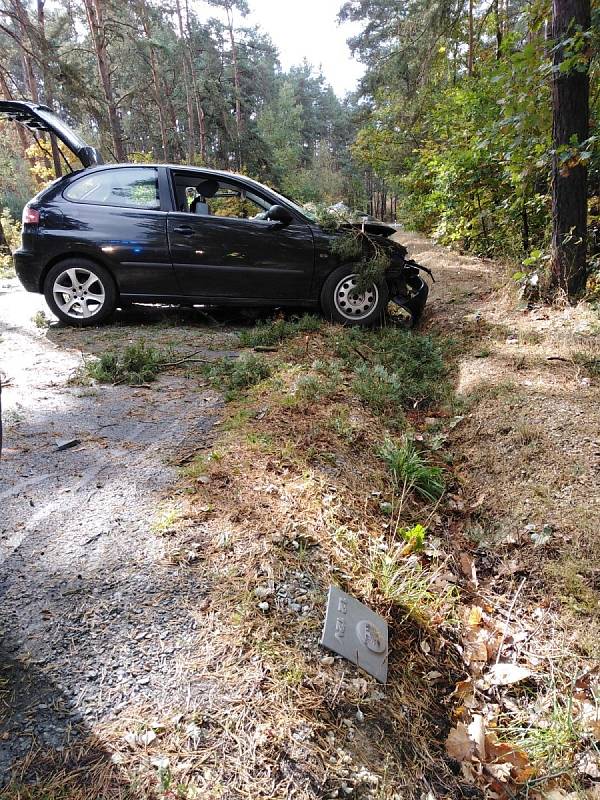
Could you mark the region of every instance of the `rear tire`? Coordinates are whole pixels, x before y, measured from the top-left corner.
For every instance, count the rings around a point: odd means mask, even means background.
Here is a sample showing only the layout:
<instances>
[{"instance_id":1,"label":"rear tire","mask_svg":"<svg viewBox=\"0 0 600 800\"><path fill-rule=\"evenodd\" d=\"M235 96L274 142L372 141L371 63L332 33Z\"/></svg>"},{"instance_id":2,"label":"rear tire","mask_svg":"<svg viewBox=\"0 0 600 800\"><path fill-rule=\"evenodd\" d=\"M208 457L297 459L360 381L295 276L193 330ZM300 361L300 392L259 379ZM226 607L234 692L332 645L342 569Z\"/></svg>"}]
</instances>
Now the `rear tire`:
<instances>
[{"instance_id":1,"label":"rear tire","mask_svg":"<svg viewBox=\"0 0 600 800\"><path fill-rule=\"evenodd\" d=\"M86 327L100 324L112 314L117 306L118 294L114 279L105 268L88 259L75 257L61 261L50 269L44 281L44 296L49 307L60 320L74 327Z\"/></svg>"},{"instance_id":2,"label":"rear tire","mask_svg":"<svg viewBox=\"0 0 600 800\"><path fill-rule=\"evenodd\" d=\"M365 292L359 294L354 290L359 278L356 268L352 265L342 265L332 272L326 279L321 292L321 307L326 317L332 321L345 325L368 327L374 325L380 321L387 306L389 293L386 281L377 284L373 283Z\"/></svg>"}]
</instances>

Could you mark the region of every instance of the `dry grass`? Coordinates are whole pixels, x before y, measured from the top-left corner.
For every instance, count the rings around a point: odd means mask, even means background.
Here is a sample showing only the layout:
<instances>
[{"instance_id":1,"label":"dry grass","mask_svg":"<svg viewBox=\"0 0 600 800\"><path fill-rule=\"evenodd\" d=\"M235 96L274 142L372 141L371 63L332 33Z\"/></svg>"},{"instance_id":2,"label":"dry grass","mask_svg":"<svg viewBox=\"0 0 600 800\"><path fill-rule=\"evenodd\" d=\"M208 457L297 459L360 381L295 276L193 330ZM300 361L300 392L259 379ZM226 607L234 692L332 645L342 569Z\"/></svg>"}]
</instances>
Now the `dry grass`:
<instances>
[{"instance_id":1,"label":"dry grass","mask_svg":"<svg viewBox=\"0 0 600 800\"><path fill-rule=\"evenodd\" d=\"M112 756L111 777L115 769L136 797L273 798L308 800L337 797L376 798L417 797L431 788L439 796L457 796L461 782L444 756L443 740L450 724L446 700L465 669L454 645L456 589L443 551L410 556L395 544L401 528L428 521L435 510L408 488L400 498L392 475L377 454L388 432L384 419L373 414L349 390L344 368L325 369L331 346L330 333L313 333L281 345L279 352L270 356L270 376L227 405L220 437L213 450L185 462L176 503L166 503L154 531L170 535L179 522L180 535L171 547L174 563L203 570L210 590L191 610L202 632L190 670L195 684L201 688L201 705L152 720L155 710L125 711L108 730L98 731ZM392 634L388 684L385 688L341 659L330 660L318 645L327 591L332 582L351 592L387 617ZM157 737L148 747L132 746L123 739L127 732L151 728ZM123 789L111 787L102 796L118 798ZM98 773L98 792L106 774Z\"/></svg>"}]
</instances>

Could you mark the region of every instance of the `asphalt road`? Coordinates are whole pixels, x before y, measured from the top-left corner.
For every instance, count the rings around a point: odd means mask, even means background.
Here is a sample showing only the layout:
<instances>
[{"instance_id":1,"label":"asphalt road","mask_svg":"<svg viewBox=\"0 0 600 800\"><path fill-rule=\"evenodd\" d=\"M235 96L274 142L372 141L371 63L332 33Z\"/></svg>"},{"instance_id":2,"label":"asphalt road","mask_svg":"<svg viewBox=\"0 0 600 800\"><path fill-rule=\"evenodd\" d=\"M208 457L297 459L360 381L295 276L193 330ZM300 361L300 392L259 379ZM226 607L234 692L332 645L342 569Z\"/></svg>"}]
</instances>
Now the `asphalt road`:
<instances>
[{"instance_id":1,"label":"asphalt road","mask_svg":"<svg viewBox=\"0 0 600 800\"><path fill-rule=\"evenodd\" d=\"M190 440L197 444L209 437L219 399L215 394L180 376L163 376L152 390L115 386L86 387L69 382L82 363L80 351L51 341L45 328L36 328L31 317L44 306L43 298L25 293L14 281L0 285L0 366L3 382L4 449L0 463L0 785L7 780L16 761L38 748L61 751L74 738L93 731L95 725L138 703L158 705L168 697L168 706L193 703L194 690L185 665L197 632L186 600L201 597L205 588L194 572L173 565L165 557L165 540L153 527L165 496L177 477L170 463L173 452ZM61 451L57 443L71 438L80 442Z\"/></svg>"}]
</instances>

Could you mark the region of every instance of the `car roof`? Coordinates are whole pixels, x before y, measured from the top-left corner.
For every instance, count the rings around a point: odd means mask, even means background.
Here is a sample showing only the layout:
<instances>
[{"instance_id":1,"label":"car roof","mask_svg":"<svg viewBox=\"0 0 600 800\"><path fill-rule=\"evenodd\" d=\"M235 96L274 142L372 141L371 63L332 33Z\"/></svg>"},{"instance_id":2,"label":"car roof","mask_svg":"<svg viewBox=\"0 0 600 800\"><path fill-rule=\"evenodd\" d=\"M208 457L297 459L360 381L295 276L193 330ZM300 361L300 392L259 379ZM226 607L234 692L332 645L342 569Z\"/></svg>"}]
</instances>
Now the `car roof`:
<instances>
[{"instance_id":1,"label":"car roof","mask_svg":"<svg viewBox=\"0 0 600 800\"><path fill-rule=\"evenodd\" d=\"M216 176L238 179L259 185L263 185L253 179L241 174L223 170L219 170L198 166L190 166L183 164L164 163L128 162L106 164L85 168L85 172L99 171L102 170L120 168L157 168L164 167L174 170L199 172Z\"/></svg>"}]
</instances>

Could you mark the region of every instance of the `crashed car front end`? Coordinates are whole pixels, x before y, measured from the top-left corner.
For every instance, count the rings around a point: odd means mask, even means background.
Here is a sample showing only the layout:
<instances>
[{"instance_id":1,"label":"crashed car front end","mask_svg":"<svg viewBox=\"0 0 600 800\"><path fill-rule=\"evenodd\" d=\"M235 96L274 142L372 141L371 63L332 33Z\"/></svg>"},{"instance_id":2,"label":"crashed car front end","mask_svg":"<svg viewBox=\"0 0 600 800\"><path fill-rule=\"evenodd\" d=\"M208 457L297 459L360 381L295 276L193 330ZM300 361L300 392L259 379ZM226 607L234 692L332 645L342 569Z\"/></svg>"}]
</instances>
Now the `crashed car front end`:
<instances>
[{"instance_id":1,"label":"crashed car front end","mask_svg":"<svg viewBox=\"0 0 600 800\"><path fill-rule=\"evenodd\" d=\"M364 221L343 227L359 229L371 241L384 249L390 263L385 272L385 278L389 292L389 301L395 304L402 313L404 324L415 325L422 315L428 298L429 286L423 276L424 272L435 282L432 272L427 268L408 258L408 252L406 247L392 238L398 232L395 227L376 221Z\"/></svg>"}]
</instances>

